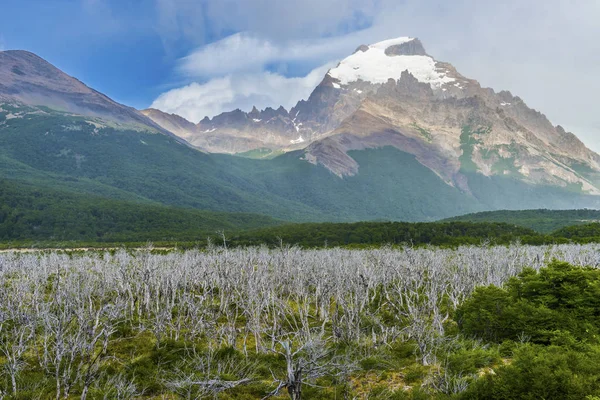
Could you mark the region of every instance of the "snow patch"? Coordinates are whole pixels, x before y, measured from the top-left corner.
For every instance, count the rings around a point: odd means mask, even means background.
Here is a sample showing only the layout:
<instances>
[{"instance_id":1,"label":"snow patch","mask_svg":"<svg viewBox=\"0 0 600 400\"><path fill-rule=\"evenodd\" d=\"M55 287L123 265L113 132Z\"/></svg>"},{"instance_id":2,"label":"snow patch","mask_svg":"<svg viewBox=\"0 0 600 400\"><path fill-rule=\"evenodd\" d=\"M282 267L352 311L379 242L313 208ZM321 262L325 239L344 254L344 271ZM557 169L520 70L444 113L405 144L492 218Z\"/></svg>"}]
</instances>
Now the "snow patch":
<instances>
[{"instance_id":1,"label":"snow patch","mask_svg":"<svg viewBox=\"0 0 600 400\"><path fill-rule=\"evenodd\" d=\"M299 144L305 142L305 140L301 137L303 136L299 136L299 138L295 140L291 140L290 143L293 144Z\"/></svg>"},{"instance_id":2,"label":"snow patch","mask_svg":"<svg viewBox=\"0 0 600 400\"><path fill-rule=\"evenodd\" d=\"M209 129L202 132L204 133L211 133L217 130L216 128L212 128L214 129Z\"/></svg>"},{"instance_id":3,"label":"snow patch","mask_svg":"<svg viewBox=\"0 0 600 400\"><path fill-rule=\"evenodd\" d=\"M254 122L258 122L257 123L262 121L262 119L253 119Z\"/></svg>"},{"instance_id":4,"label":"snow patch","mask_svg":"<svg viewBox=\"0 0 600 400\"><path fill-rule=\"evenodd\" d=\"M332 82L332 86L336 89L340 89L341 87L338 83Z\"/></svg>"},{"instance_id":5,"label":"snow patch","mask_svg":"<svg viewBox=\"0 0 600 400\"><path fill-rule=\"evenodd\" d=\"M510 106L511 104L512 103L502 102L499 104L502 106Z\"/></svg>"},{"instance_id":6,"label":"snow patch","mask_svg":"<svg viewBox=\"0 0 600 400\"><path fill-rule=\"evenodd\" d=\"M429 84L434 88L440 88L443 84L455 81L455 79L447 76L445 72L439 71L433 58L428 56L387 56L384 51L391 46L402 44L415 39L405 37L381 42L369 46L367 51L361 51L354 54L341 61L339 65L328 72L329 76L339 81L342 86L360 80L376 84L384 84L390 79L399 79L403 71L408 70L418 81ZM334 87L339 86L339 84L333 83Z\"/></svg>"}]
</instances>

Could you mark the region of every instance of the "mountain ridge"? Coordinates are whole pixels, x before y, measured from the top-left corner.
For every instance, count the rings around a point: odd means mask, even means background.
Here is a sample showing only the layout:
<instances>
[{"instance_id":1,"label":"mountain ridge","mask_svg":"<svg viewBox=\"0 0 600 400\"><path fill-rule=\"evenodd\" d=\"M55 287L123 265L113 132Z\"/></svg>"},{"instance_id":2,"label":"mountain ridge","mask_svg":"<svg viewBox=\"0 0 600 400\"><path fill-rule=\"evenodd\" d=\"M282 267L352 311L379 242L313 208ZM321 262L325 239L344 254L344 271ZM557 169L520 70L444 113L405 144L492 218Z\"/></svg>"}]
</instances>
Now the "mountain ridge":
<instances>
[{"instance_id":1,"label":"mountain ridge","mask_svg":"<svg viewBox=\"0 0 600 400\"><path fill-rule=\"evenodd\" d=\"M113 100L104 94L92 89L76 78L65 73L47 61L33 53L23 50L0 51L0 102L18 103L33 106L44 106L56 110L99 119L116 124L123 127L145 130L171 135L172 134L134 108L123 105Z\"/></svg>"}]
</instances>

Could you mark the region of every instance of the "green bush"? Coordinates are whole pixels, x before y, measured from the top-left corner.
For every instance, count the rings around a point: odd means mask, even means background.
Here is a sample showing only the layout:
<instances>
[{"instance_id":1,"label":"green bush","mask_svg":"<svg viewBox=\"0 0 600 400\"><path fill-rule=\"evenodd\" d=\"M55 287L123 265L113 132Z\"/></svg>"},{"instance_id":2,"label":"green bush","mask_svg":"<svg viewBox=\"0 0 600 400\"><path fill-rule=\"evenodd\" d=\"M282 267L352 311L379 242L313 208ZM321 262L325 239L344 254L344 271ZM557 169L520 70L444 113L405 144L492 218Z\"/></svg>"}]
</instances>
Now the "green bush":
<instances>
[{"instance_id":1,"label":"green bush","mask_svg":"<svg viewBox=\"0 0 600 400\"><path fill-rule=\"evenodd\" d=\"M584 399L587 395L600 395L600 353L597 347L585 352L576 351L556 346L546 346L531 344L520 345L515 352L514 358L510 364L497 369L493 374L489 374L475 382L460 398L467 399L506 400L537 399L555 400Z\"/></svg>"},{"instance_id":2,"label":"green bush","mask_svg":"<svg viewBox=\"0 0 600 400\"><path fill-rule=\"evenodd\" d=\"M600 324L600 271L592 268L579 268L563 262L554 262L537 272L529 268L509 281L505 289L493 286L477 288L472 297L457 309L456 318L460 329L464 334L481 338L488 341L499 342L507 339L516 340L528 339L535 343L549 344L553 341L585 341L597 343Z\"/></svg>"}]
</instances>

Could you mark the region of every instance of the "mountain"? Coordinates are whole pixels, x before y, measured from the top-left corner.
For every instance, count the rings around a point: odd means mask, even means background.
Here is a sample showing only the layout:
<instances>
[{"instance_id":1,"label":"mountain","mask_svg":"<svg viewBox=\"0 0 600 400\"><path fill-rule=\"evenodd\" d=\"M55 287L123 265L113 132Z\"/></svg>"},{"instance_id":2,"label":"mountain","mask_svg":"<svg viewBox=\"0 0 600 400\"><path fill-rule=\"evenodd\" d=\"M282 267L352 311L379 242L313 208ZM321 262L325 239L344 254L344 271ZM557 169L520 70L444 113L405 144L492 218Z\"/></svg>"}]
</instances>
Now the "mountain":
<instances>
[{"instance_id":1,"label":"mountain","mask_svg":"<svg viewBox=\"0 0 600 400\"><path fill-rule=\"evenodd\" d=\"M339 176L356 174L359 167L346 153L351 150L391 145L409 153L448 183L466 192L470 191L467 174L476 173L486 176L510 176L532 184L547 184L580 190L592 194L600 194L600 156L588 149L577 137L558 126L553 126L543 114L531 109L519 98L508 92L495 92L491 89L482 88L477 81L463 77L450 64L438 62L428 55L417 39L401 38L361 48L329 72L321 89L336 92L328 96L336 99L329 108L345 111L325 121L327 127L337 126L327 137L312 144L306 149L306 159L324 165ZM352 103L351 99L361 99Z\"/></svg>"},{"instance_id":2,"label":"mountain","mask_svg":"<svg viewBox=\"0 0 600 400\"><path fill-rule=\"evenodd\" d=\"M600 196L595 194L596 156L563 130L544 123L545 119L505 93L496 94L460 77L447 66L436 75L404 69L398 73L399 79L383 81L386 75L378 72L370 82L344 75L344 61L327 75L311 96L289 112L282 108L226 113L195 125L177 116L146 109L143 114L115 102L27 52L0 52L0 141L0 177L8 186L35 188L18 212L0 214L0 225L10 216L12 226L21 226L19 221L29 221L29 232L37 232L49 223L38 210L53 210L53 221L78 221L77 210L90 210L87 204L110 204L101 209L131 210L140 205L140 219L152 213L146 206L169 206L223 213L258 213L284 221L300 222L381 220L430 221L486 210L549 208L600 208ZM236 147L232 152L244 155L216 154L188 145L180 136L195 130L210 131L200 141ZM407 44L379 51L386 57L416 57L422 64L424 56L386 55L390 53L425 53L410 39ZM252 124L272 126L273 138L251 129ZM19 199L14 189L2 199L7 205ZM111 218L123 227L129 210ZM63 196L72 207L56 207L56 197ZM499 96L503 102L514 102L514 111L506 105L491 106ZM502 143L514 136L514 154ZM218 226L211 215L193 217L210 219L204 226ZM217 217L228 227L235 217ZM362 46L354 56L368 53L371 47ZM460 95L462 90L453 79L474 96ZM517 166L526 160L530 173ZM360 65L350 64L351 71L361 70ZM237 145L257 141L257 147ZM179 222L185 214L179 213L172 219ZM482 155L483 147L490 147L489 155ZM493 162L489 174L483 166ZM160 215L174 215L158 209ZM92 226L104 227L91 219Z\"/></svg>"},{"instance_id":3,"label":"mountain","mask_svg":"<svg viewBox=\"0 0 600 400\"><path fill-rule=\"evenodd\" d=\"M125 106L90 88L78 80L66 74L38 56L26 51L13 50L9 51L0 51L0 103L14 103L32 106L43 106L68 113L89 117L97 118L116 126L167 133L150 119L133 108Z\"/></svg>"},{"instance_id":4,"label":"mountain","mask_svg":"<svg viewBox=\"0 0 600 400\"><path fill-rule=\"evenodd\" d=\"M422 43L416 38L398 38L359 48L330 71L306 101L301 101L288 112L284 109L244 112L239 110L204 119L201 123L182 134L191 143L210 152L237 153L255 150L288 151L304 147L304 160L324 166L339 177L356 175L361 167L348 153L353 150L391 146L415 156L419 163L431 170L445 182L467 193L474 194L468 176L476 174L488 177L512 177L522 182L555 186L595 195L600 194L600 156L588 149L576 136L559 126L553 126L543 114L530 108L519 98L506 91L496 92L460 74L451 64L437 61L427 53Z\"/></svg>"}]
</instances>

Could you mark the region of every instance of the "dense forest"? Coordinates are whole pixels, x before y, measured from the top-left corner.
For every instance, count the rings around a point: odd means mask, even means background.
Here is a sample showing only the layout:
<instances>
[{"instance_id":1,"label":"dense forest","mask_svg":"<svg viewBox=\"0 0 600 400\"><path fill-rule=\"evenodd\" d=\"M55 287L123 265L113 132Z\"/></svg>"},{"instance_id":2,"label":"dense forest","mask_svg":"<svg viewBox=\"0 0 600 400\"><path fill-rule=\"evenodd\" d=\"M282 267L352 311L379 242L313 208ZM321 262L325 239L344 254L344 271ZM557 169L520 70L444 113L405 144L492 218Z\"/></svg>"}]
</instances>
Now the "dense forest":
<instances>
[{"instance_id":1,"label":"dense forest","mask_svg":"<svg viewBox=\"0 0 600 400\"><path fill-rule=\"evenodd\" d=\"M268 228L252 230L231 235L228 240L229 245L240 246L265 244L275 246L282 243L299 245L303 247L368 246L378 246L388 244L398 245L402 244L415 245L422 245L426 244L441 245L480 244L484 242L489 242L497 244L508 244L517 240L529 243L538 243L553 242L555 238L545 237L530 229L520 227L503 223L477 223L461 222L439 223L371 222L360 222L356 223L322 223L285 225Z\"/></svg>"},{"instance_id":2,"label":"dense forest","mask_svg":"<svg viewBox=\"0 0 600 400\"><path fill-rule=\"evenodd\" d=\"M266 245L272 247L287 244L310 248L343 246L350 247L376 247L386 245L421 245L454 246L470 244L509 244L516 241L526 244L587 243L600 241L600 224L596 223L563 227L552 233L541 233L530 228L504 222L452 221L421 223L393 222L321 223L291 224L256 214L201 211L193 209L167 206L145 200L120 200L49 189L0 178L0 246L7 248L15 247L138 246L150 242L160 245L189 248L206 246L209 242L231 246ZM599 212L590 210L556 211L524 211L532 216L542 214L547 224L562 226L567 221L589 219ZM496 212L494 219L501 221L505 212Z\"/></svg>"},{"instance_id":3,"label":"dense forest","mask_svg":"<svg viewBox=\"0 0 600 400\"><path fill-rule=\"evenodd\" d=\"M170 207L150 202L138 202L107 199L103 197L84 195L41 188L0 178L0 241L7 243L43 242L50 243L70 242L87 243L125 243L129 242L194 240L203 238L218 231L233 231L274 225L281 223L269 217L253 214L212 212Z\"/></svg>"},{"instance_id":4,"label":"dense forest","mask_svg":"<svg viewBox=\"0 0 600 400\"><path fill-rule=\"evenodd\" d=\"M528 228L544 234L551 233L565 227L577 225L584 225L597 222L600 222L600 210L592 209L564 210L536 209L538 210L512 210L490 211L464 215L443 220L449 222L454 222L458 221L467 222L503 222Z\"/></svg>"}]
</instances>

